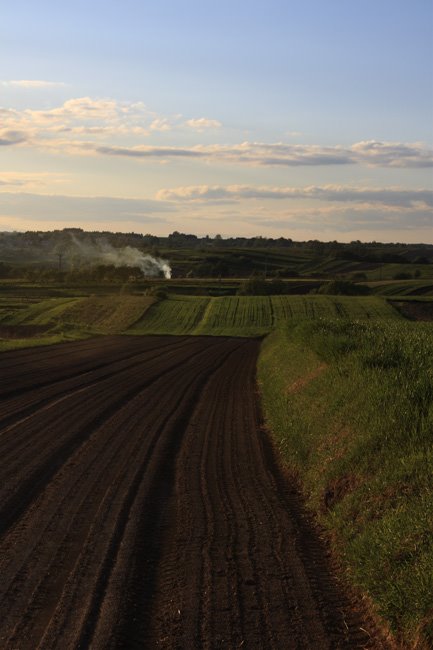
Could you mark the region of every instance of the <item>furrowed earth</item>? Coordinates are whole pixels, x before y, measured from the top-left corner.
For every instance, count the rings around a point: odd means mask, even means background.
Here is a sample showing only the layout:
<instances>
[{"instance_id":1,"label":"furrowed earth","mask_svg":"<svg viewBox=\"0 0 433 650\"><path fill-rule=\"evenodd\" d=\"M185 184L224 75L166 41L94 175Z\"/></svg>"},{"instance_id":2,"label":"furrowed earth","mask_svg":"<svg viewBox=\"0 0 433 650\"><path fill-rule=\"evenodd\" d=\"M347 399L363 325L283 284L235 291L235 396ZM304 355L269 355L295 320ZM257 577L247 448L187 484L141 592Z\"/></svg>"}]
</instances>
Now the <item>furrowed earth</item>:
<instances>
[{"instance_id":1,"label":"furrowed earth","mask_svg":"<svg viewBox=\"0 0 433 650\"><path fill-rule=\"evenodd\" d=\"M265 649L389 648L360 601L344 592L336 577L329 555L293 483L282 472L263 425L258 403L255 368L261 340L252 338L165 336L115 336L6 352L0 356L0 373L8 379L0 387L0 648L21 650L78 648Z\"/></svg>"}]
</instances>

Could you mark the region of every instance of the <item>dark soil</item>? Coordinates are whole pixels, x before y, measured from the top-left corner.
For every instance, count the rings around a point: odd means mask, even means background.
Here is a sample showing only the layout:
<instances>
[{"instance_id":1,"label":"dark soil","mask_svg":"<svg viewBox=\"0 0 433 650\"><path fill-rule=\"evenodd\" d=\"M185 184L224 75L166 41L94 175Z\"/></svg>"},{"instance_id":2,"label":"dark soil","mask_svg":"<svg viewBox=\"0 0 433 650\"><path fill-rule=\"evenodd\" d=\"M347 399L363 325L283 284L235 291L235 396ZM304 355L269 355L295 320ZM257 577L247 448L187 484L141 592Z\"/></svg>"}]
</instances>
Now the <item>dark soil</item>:
<instances>
[{"instance_id":1,"label":"dark soil","mask_svg":"<svg viewBox=\"0 0 433 650\"><path fill-rule=\"evenodd\" d=\"M433 321L433 301L429 302L417 301L389 301L402 315L411 320L424 321Z\"/></svg>"},{"instance_id":2,"label":"dark soil","mask_svg":"<svg viewBox=\"0 0 433 650\"><path fill-rule=\"evenodd\" d=\"M38 336L44 333L50 329L51 325L23 325L15 326L14 325L4 325L0 325L0 338L6 339L10 339L29 338Z\"/></svg>"},{"instance_id":3,"label":"dark soil","mask_svg":"<svg viewBox=\"0 0 433 650\"><path fill-rule=\"evenodd\" d=\"M255 367L260 341L251 339L166 337L112 337L0 354L1 391L0 422L0 643L2 650L98 648L233 649L265 649L388 648L361 605L344 594L332 570L325 549L293 486L283 477L261 423L256 394Z\"/></svg>"}]
</instances>

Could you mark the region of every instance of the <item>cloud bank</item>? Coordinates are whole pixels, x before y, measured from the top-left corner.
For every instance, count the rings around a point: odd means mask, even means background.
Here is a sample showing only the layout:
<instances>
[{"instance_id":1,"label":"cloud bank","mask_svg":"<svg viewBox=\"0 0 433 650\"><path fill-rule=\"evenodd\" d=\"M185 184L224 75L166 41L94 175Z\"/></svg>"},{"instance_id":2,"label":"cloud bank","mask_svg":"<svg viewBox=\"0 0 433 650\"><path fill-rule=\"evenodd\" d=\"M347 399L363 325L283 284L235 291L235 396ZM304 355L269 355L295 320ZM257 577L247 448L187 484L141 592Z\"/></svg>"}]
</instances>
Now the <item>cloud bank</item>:
<instances>
[{"instance_id":1,"label":"cloud bank","mask_svg":"<svg viewBox=\"0 0 433 650\"><path fill-rule=\"evenodd\" d=\"M62 133L71 136L81 135L113 137L120 136L148 137L153 132L171 131L202 132L209 129L216 129L222 126L220 122L206 117L186 119L180 114L165 116L158 115L142 102L121 102L111 99L96 99L89 97L70 98L59 106L49 109L27 109L23 110L0 108L0 117L5 128L19 130L26 134L26 141L38 147L50 138L52 149L56 146L55 137ZM46 87L49 82L24 82L13 82L26 87Z\"/></svg>"},{"instance_id":2,"label":"cloud bank","mask_svg":"<svg viewBox=\"0 0 433 650\"><path fill-rule=\"evenodd\" d=\"M313 199L323 201L383 204L396 206L411 207L421 204L427 206L433 207L433 191L425 189L413 190L408 190L397 188L363 188L337 185L309 186L303 188L262 186L255 187L246 185L214 186L190 186L159 190L156 198L165 201L222 201L259 200L274 199L278 200Z\"/></svg>"},{"instance_id":3,"label":"cloud bank","mask_svg":"<svg viewBox=\"0 0 433 650\"><path fill-rule=\"evenodd\" d=\"M266 166L294 167L301 166L360 165L375 167L410 168L433 167L433 151L421 144L393 143L371 141L356 143L347 149L337 145L333 147L322 147L318 145L295 145L279 143L270 144L245 142L237 145L197 145L189 147L139 145L130 147L109 145L99 146L89 142L75 144L72 152L142 159L160 159L165 161L182 158L194 158L217 164L246 165L255 167ZM62 145L67 147L68 143L63 141Z\"/></svg>"},{"instance_id":4,"label":"cloud bank","mask_svg":"<svg viewBox=\"0 0 433 650\"><path fill-rule=\"evenodd\" d=\"M53 220L70 223L88 221L87 223L111 221L133 221L138 224L157 223L162 223L166 221L160 214L173 211L173 207L158 201L138 199L127 199L112 197L93 197L54 195L48 195L25 193L0 192L0 215L4 217L16 217L25 218L32 221L44 220Z\"/></svg>"}]
</instances>

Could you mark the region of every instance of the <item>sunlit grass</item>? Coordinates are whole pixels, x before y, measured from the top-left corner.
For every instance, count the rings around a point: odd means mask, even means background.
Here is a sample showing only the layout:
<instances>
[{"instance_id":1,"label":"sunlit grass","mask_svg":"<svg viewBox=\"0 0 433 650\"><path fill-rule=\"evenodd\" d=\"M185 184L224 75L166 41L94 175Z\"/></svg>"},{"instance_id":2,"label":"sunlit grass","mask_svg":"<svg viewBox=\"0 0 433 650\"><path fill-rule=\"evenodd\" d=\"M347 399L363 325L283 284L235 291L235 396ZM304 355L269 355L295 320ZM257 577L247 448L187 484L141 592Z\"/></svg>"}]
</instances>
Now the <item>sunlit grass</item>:
<instances>
[{"instance_id":1,"label":"sunlit grass","mask_svg":"<svg viewBox=\"0 0 433 650\"><path fill-rule=\"evenodd\" d=\"M375 321L316 320L303 323L274 332L264 341L258 371L267 421L287 462L301 478L311 506L335 537L353 582L370 595L378 610L407 639L414 639L418 633L433 641L428 625L433 607L433 332L429 324Z\"/></svg>"}]
</instances>

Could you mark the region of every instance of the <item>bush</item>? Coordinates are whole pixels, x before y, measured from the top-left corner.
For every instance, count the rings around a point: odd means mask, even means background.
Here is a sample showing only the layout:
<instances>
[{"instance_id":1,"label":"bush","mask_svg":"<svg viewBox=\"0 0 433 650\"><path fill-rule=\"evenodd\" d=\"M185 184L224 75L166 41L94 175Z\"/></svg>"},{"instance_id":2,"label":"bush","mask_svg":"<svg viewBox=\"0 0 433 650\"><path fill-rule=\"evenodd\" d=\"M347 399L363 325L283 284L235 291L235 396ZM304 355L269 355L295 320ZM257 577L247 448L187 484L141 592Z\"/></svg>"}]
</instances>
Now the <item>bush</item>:
<instances>
[{"instance_id":1,"label":"bush","mask_svg":"<svg viewBox=\"0 0 433 650\"><path fill-rule=\"evenodd\" d=\"M371 289L367 285L357 284L349 281L339 280L335 280L324 284L318 289L318 293L324 295L346 295L350 296L363 295L368 295L371 293Z\"/></svg>"},{"instance_id":2,"label":"bush","mask_svg":"<svg viewBox=\"0 0 433 650\"><path fill-rule=\"evenodd\" d=\"M407 280L412 279L412 275L410 273L404 272L400 272L393 275L393 277L394 280Z\"/></svg>"},{"instance_id":3,"label":"bush","mask_svg":"<svg viewBox=\"0 0 433 650\"><path fill-rule=\"evenodd\" d=\"M163 300L168 298L168 294L165 288L166 287L152 286L147 289L145 293L147 296L151 296L156 298L159 300Z\"/></svg>"}]
</instances>

